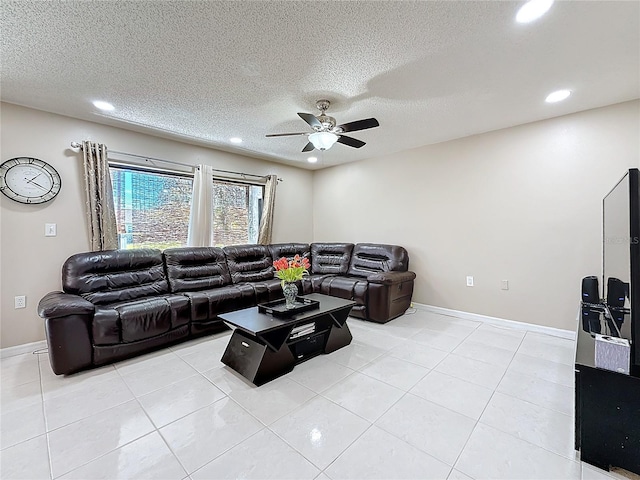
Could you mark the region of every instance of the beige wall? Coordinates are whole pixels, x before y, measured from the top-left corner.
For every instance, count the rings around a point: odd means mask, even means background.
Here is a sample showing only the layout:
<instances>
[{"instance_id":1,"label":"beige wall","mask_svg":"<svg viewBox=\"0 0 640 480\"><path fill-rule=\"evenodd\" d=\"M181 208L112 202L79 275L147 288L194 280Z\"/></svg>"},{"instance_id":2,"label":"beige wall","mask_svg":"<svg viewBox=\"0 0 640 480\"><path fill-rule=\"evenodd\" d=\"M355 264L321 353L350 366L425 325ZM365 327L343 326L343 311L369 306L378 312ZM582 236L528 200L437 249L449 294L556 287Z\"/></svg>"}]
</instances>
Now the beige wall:
<instances>
[{"instance_id":1,"label":"beige wall","mask_svg":"<svg viewBox=\"0 0 640 480\"><path fill-rule=\"evenodd\" d=\"M33 156L51 163L63 177L62 191L54 201L40 206L18 204L0 195L0 344L6 347L44 339L43 324L36 313L37 302L46 292L60 288L60 266L69 255L88 249L80 176L80 157L69 146L70 142L88 139L105 143L112 149L193 163L208 163L217 168L260 174L274 173L285 179L278 187L273 241L364 241L402 244L409 250L412 268L418 275L414 300L421 303L573 330L581 277L601 272L601 199L628 167L640 167L640 102L635 101L403 152L389 156L312 172L7 104L1 104L1 161L17 156ZM27 294L27 309L13 310L13 296ZM44 223L58 223L58 237L44 237ZM465 287L465 275L474 275L476 287ZM510 291L499 290L502 278L510 281Z\"/></svg>"},{"instance_id":2,"label":"beige wall","mask_svg":"<svg viewBox=\"0 0 640 480\"><path fill-rule=\"evenodd\" d=\"M640 102L634 101L402 152L397 154L318 171L314 177L314 241L384 242L406 246L410 255L410 268L417 273L414 301L426 304L564 329L574 329L581 277L601 273L601 200L627 169L640 165ZM466 275L474 275L475 287L465 287ZM509 281L510 290L502 291L500 283L504 279Z\"/></svg>"},{"instance_id":3,"label":"beige wall","mask_svg":"<svg viewBox=\"0 0 640 480\"><path fill-rule=\"evenodd\" d=\"M62 176L62 190L53 201L39 206L19 204L0 195L0 293L1 309L0 326L1 348L44 339L43 321L36 314L38 300L47 292L61 288L60 269L68 255L89 250L83 206L83 193L81 189L81 158L77 151L70 149L70 141L92 140L105 143L110 149L195 164L202 163L211 164L216 168L263 175L275 174L284 179L277 188L273 242L297 241L308 242L312 241L312 172L242 156L187 144L3 103L1 107L1 162L17 156L29 156L39 158L51 164ZM13 308L15 295L27 295L27 308L17 310ZM57 237L44 237L44 223L57 223Z\"/></svg>"}]
</instances>

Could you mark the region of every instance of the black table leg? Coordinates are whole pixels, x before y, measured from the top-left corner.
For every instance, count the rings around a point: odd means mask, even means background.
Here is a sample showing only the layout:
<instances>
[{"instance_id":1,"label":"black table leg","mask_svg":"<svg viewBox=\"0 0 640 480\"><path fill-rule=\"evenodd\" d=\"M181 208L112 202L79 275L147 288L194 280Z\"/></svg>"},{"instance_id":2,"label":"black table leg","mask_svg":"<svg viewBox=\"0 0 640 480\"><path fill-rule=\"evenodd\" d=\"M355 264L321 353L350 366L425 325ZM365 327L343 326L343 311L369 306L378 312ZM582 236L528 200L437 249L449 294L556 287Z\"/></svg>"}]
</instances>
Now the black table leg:
<instances>
[{"instance_id":1,"label":"black table leg","mask_svg":"<svg viewBox=\"0 0 640 480\"><path fill-rule=\"evenodd\" d=\"M285 343L279 350L275 351L240 331L235 329L222 358L223 363L233 369L258 386L287 373L291 371L296 363L291 351Z\"/></svg>"}]
</instances>

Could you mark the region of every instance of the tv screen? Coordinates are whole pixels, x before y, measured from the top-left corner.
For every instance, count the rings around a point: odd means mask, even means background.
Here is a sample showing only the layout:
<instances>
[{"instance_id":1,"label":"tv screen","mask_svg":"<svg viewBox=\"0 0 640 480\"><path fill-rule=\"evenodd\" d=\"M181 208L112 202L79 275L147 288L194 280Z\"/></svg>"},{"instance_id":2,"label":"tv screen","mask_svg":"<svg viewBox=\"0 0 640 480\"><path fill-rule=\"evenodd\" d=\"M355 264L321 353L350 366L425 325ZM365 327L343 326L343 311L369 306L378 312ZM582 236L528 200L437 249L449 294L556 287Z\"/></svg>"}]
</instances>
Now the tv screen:
<instances>
[{"instance_id":1,"label":"tv screen","mask_svg":"<svg viewBox=\"0 0 640 480\"><path fill-rule=\"evenodd\" d=\"M603 199L603 284L605 300L610 309L614 321L620 328L620 334L632 341L632 364L640 368L640 287L640 190L638 186L638 169L630 169L625 175Z\"/></svg>"}]
</instances>

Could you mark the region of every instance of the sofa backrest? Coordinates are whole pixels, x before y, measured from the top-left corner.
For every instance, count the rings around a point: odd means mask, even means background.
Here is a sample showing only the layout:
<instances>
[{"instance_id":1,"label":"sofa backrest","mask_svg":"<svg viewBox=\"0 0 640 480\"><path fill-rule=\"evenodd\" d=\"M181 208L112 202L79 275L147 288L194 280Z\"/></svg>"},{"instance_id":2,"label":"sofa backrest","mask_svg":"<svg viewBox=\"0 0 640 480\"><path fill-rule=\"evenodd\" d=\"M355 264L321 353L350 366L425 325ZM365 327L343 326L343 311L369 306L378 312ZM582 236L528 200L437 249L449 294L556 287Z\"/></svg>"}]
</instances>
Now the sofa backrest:
<instances>
[{"instance_id":1,"label":"sofa backrest","mask_svg":"<svg viewBox=\"0 0 640 480\"><path fill-rule=\"evenodd\" d=\"M348 275L362 277L366 277L372 274L390 271L407 271L409 259L407 251L402 246L379 244L361 243L354 246L348 271Z\"/></svg>"},{"instance_id":2,"label":"sofa backrest","mask_svg":"<svg viewBox=\"0 0 640 480\"><path fill-rule=\"evenodd\" d=\"M209 289L231 284L232 282L223 248L209 247L185 247L166 249L163 253L166 266L169 285L171 292L185 292Z\"/></svg>"},{"instance_id":3,"label":"sofa backrest","mask_svg":"<svg viewBox=\"0 0 640 480\"><path fill-rule=\"evenodd\" d=\"M269 245L271 256L274 261L284 257L288 260L292 260L295 255L300 255L300 257L305 257L310 258L310 248L309 244L299 243L283 243L279 244L275 244Z\"/></svg>"},{"instance_id":4,"label":"sofa backrest","mask_svg":"<svg viewBox=\"0 0 640 480\"><path fill-rule=\"evenodd\" d=\"M354 245L350 243L313 243L311 246L311 273L316 274L346 274L348 270L352 252Z\"/></svg>"},{"instance_id":5,"label":"sofa backrest","mask_svg":"<svg viewBox=\"0 0 640 480\"><path fill-rule=\"evenodd\" d=\"M223 248L227 261L229 271L234 284L245 282L252 282L268 280L274 278L274 273L273 262L268 246L251 244L249 245L242 245L228 246Z\"/></svg>"},{"instance_id":6,"label":"sofa backrest","mask_svg":"<svg viewBox=\"0 0 640 480\"><path fill-rule=\"evenodd\" d=\"M97 305L106 304L166 293L170 290L165 274L162 255L161 251L153 249L136 249L134 250L117 250L81 253L69 257L62 267L62 278L63 288L66 293L79 295Z\"/></svg>"}]
</instances>

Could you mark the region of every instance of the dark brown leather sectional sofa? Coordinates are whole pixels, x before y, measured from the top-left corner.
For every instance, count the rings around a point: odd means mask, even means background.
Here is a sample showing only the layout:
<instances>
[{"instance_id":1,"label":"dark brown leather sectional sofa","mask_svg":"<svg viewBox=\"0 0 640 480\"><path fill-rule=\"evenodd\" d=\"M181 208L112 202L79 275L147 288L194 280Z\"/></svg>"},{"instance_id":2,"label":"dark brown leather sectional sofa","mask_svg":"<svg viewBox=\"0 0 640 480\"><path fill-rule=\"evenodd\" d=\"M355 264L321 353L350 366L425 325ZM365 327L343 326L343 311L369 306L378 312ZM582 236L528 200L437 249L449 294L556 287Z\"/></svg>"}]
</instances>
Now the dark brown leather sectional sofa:
<instances>
[{"instance_id":1,"label":"dark brown leather sectional sofa","mask_svg":"<svg viewBox=\"0 0 640 480\"><path fill-rule=\"evenodd\" d=\"M56 374L67 374L116 361L192 337L218 331L225 326L217 315L282 298L281 280L274 278L273 259L298 255L310 257L311 271L299 284L300 294L321 293L355 301L351 316L384 323L403 314L411 304L415 274L408 270L408 255L404 248L395 245L332 243L289 243L269 245L243 245L220 248L210 247L190 247L159 250L118 250L77 254L67 259L62 270L63 292L50 292L39 302L38 313L44 319L51 365Z\"/></svg>"}]
</instances>

